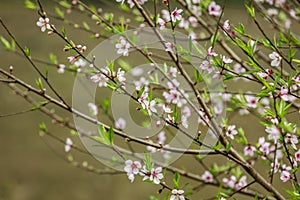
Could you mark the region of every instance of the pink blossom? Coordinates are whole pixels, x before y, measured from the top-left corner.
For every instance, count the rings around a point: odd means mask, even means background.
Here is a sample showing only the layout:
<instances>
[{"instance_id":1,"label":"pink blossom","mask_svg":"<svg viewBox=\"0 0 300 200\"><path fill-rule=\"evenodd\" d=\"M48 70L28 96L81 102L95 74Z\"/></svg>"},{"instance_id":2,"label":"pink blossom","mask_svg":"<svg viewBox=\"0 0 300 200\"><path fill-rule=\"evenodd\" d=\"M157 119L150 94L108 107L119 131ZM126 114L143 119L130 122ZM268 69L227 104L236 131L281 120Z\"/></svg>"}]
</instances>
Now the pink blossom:
<instances>
[{"instance_id":1,"label":"pink blossom","mask_svg":"<svg viewBox=\"0 0 300 200\"><path fill-rule=\"evenodd\" d=\"M281 57L277 52L271 52L273 53L269 54L269 58L271 59L271 66L276 67L278 67L280 64L282 58Z\"/></svg>"},{"instance_id":2,"label":"pink blossom","mask_svg":"<svg viewBox=\"0 0 300 200\"><path fill-rule=\"evenodd\" d=\"M229 22L229 20L226 20L223 25L223 29L226 29L224 30L229 31L231 28Z\"/></svg>"},{"instance_id":3,"label":"pink blossom","mask_svg":"<svg viewBox=\"0 0 300 200\"><path fill-rule=\"evenodd\" d=\"M174 90L179 87L180 84L181 83L176 80L178 79L173 79L172 82L167 82L167 84L169 88L169 89Z\"/></svg>"},{"instance_id":4,"label":"pink blossom","mask_svg":"<svg viewBox=\"0 0 300 200\"><path fill-rule=\"evenodd\" d=\"M269 154L270 150L270 144L269 142L265 142L265 138L264 137L260 137L259 140L259 144L260 146L259 151L260 151L265 155Z\"/></svg>"},{"instance_id":5,"label":"pink blossom","mask_svg":"<svg viewBox=\"0 0 300 200\"><path fill-rule=\"evenodd\" d=\"M279 171L280 167L280 162L279 164L277 159L275 159L275 163L276 164L272 163L271 162L272 172L274 168L274 173L277 173Z\"/></svg>"},{"instance_id":6,"label":"pink blossom","mask_svg":"<svg viewBox=\"0 0 300 200\"><path fill-rule=\"evenodd\" d=\"M166 23L162 18L158 18L157 22L160 26L160 30L161 30L165 29L166 25Z\"/></svg>"},{"instance_id":7,"label":"pink blossom","mask_svg":"<svg viewBox=\"0 0 300 200\"><path fill-rule=\"evenodd\" d=\"M277 140L278 140L280 136L280 132L278 128L273 125L269 127L266 127L265 131L269 134L268 137L268 139L273 140L275 141L273 142L277 142Z\"/></svg>"},{"instance_id":8,"label":"pink blossom","mask_svg":"<svg viewBox=\"0 0 300 200\"><path fill-rule=\"evenodd\" d=\"M254 152L256 151L256 147L251 145L247 145L244 149L244 155L246 156L250 156L250 157L254 156Z\"/></svg>"},{"instance_id":9,"label":"pink blossom","mask_svg":"<svg viewBox=\"0 0 300 200\"><path fill-rule=\"evenodd\" d=\"M120 68L118 68L117 74L117 78L119 82L124 82L126 79L124 75L125 75L125 71L124 71Z\"/></svg>"},{"instance_id":10,"label":"pink blossom","mask_svg":"<svg viewBox=\"0 0 300 200\"><path fill-rule=\"evenodd\" d=\"M174 48L175 47L173 43L167 42L165 43L166 51L168 51L172 52Z\"/></svg>"},{"instance_id":11,"label":"pink blossom","mask_svg":"<svg viewBox=\"0 0 300 200\"><path fill-rule=\"evenodd\" d=\"M280 91L279 96L283 101L289 101L290 99L288 93L289 92L287 88L288 87L282 86Z\"/></svg>"},{"instance_id":12,"label":"pink blossom","mask_svg":"<svg viewBox=\"0 0 300 200\"><path fill-rule=\"evenodd\" d=\"M226 132L226 136L227 136L232 139L234 139L234 135L237 135L238 133L236 129L235 130L236 126L234 125L229 125Z\"/></svg>"},{"instance_id":13,"label":"pink blossom","mask_svg":"<svg viewBox=\"0 0 300 200\"><path fill-rule=\"evenodd\" d=\"M218 55L212 48L212 47L211 45L208 49L207 55L210 56L218 56Z\"/></svg>"},{"instance_id":14,"label":"pink blossom","mask_svg":"<svg viewBox=\"0 0 300 200\"><path fill-rule=\"evenodd\" d=\"M225 64L229 64L233 62L233 60L232 59L225 56L222 56L222 60Z\"/></svg>"},{"instance_id":15,"label":"pink blossom","mask_svg":"<svg viewBox=\"0 0 300 200\"><path fill-rule=\"evenodd\" d=\"M221 8L217 3L216 5L215 1L213 1L209 4L208 9L209 15L218 16L222 15L221 14Z\"/></svg>"},{"instance_id":16,"label":"pink blossom","mask_svg":"<svg viewBox=\"0 0 300 200\"><path fill-rule=\"evenodd\" d=\"M170 196L170 200L185 200L184 194L183 196L184 191L182 190L173 189L172 191L172 195Z\"/></svg>"},{"instance_id":17,"label":"pink blossom","mask_svg":"<svg viewBox=\"0 0 300 200\"><path fill-rule=\"evenodd\" d=\"M282 171L280 175L280 179L284 182L286 182L291 179L291 177L290 172L286 171Z\"/></svg>"},{"instance_id":18,"label":"pink blossom","mask_svg":"<svg viewBox=\"0 0 300 200\"><path fill-rule=\"evenodd\" d=\"M149 85L149 82L146 78L142 77L141 77L139 81L135 81L134 83L136 88L137 91L138 89L138 91L144 87L145 87L146 92L148 90L147 86Z\"/></svg>"},{"instance_id":19,"label":"pink blossom","mask_svg":"<svg viewBox=\"0 0 300 200\"><path fill-rule=\"evenodd\" d=\"M161 172L162 172L162 167L158 167L154 169L154 168L151 169L151 173L149 179L149 180L153 181L154 184L159 184L161 179L163 179L164 176L163 175Z\"/></svg>"},{"instance_id":20,"label":"pink blossom","mask_svg":"<svg viewBox=\"0 0 300 200\"><path fill-rule=\"evenodd\" d=\"M171 18L173 22L176 22L178 19L178 21L182 20L181 12L182 14L183 10L182 9L178 9L176 8L171 14Z\"/></svg>"},{"instance_id":21,"label":"pink blossom","mask_svg":"<svg viewBox=\"0 0 300 200\"><path fill-rule=\"evenodd\" d=\"M51 27L49 23L49 18L44 18L40 17L38 21L36 23L37 26L41 28L41 31L44 32L48 29L51 29Z\"/></svg>"},{"instance_id":22,"label":"pink blossom","mask_svg":"<svg viewBox=\"0 0 300 200\"><path fill-rule=\"evenodd\" d=\"M177 77L177 68L173 67L170 67L169 70L168 74L171 76L176 77Z\"/></svg>"},{"instance_id":23,"label":"pink blossom","mask_svg":"<svg viewBox=\"0 0 300 200\"><path fill-rule=\"evenodd\" d=\"M158 134L157 139L157 143L163 145L165 143L166 139L165 133L166 132L162 131Z\"/></svg>"},{"instance_id":24,"label":"pink blossom","mask_svg":"<svg viewBox=\"0 0 300 200\"><path fill-rule=\"evenodd\" d=\"M117 53L122 55L124 56L128 56L129 54L129 48L131 47L130 43L127 42L124 38L120 38L119 44L118 42L115 46L117 50Z\"/></svg>"},{"instance_id":25,"label":"pink blossom","mask_svg":"<svg viewBox=\"0 0 300 200\"><path fill-rule=\"evenodd\" d=\"M95 75L94 75L90 77L91 81L95 83L98 83L98 86L101 87L107 87L107 83L109 79L104 75L100 73Z\"/></svg>"},{"instance_id":26,"label":"pink blossom","mask_svg":"<svg viewBox=\"0 0 300 200\"><path fill-rule=\"evenodd\" d=\"M300 148L295 154L295 161L300 162Z\"/></svg>"},{"instance_id":27,"label":"pink blossom","mask_svg":"<svg viewBox=\"0 0 300 200\"><path fill-rule=\"evenodd\" d=\"M208 122L208 116L207 115L202 108L199 110L199 113L201 117L198 118L198 123L200 123L205 126L206 126L206 122Z\"/></svg>"},{"instance_id":28,"label":"pink blossom","mask_svg":"<svg viewBox=\"0 0 300 200\"><path fill-rule=\"evenodd\" d=\"M148 104L148 99L147 101L148 97L148 93L147 92L143 92L143 93L139 99L138 100L139 103L141 103L143 109L145 109Z\"/></svg>"},{"instance_id":29,"label":"pink blossom","mask_svg":"<svg viewBox=\"0 0 300 200\"><path fill-rule=\"evenodd\" d=\"M298 144L298 140L297 136L293 134L287 133L284 138L284 139L286 143L291 145L296 151L297 149L296 144Z\"/></svg>"},{"instance_id":30,"label":"pink blossom","mask_svg":"<svg viewBox=\"0 0 300 200\"><path fill-rule=\"evenodd\" d=\"M256 108L258 103L258 99L254 96L250 95L246 95L245 97L247 104L248 107L252 108Z\"/></svg>"},{"instance_id":31,"label":"pink blossom","mask_svg":"<svg viewBox=\"0 0 300 200\"><path fill-rule=\"evenodd\" d=\"M134 181L134 175L137 175L138 174L141 167L141 163L138 161L126 160L125 163L124 171L127 172L128 179L132 182Z\"/></svg>"},{"instance_id":32,"label":"pink blossom","mask_svg":"<svg viewBox=\"0 0 300 200\"><path fill-rule=\"evenodd\" d=\"M264 72L257 72L257 75L262 78L264 79L268 79L266 78L270 75L268 73Z\"/></svg>"},{"instance_id":33,"label":"pink blossom","mask_svg":"<svg viewBox=\"0 0 300 200\"><path fill-rule=\"evenodd\" d=\"M205 171L203 175L201 177L201 181L202 179L205 183L209 183L213 182L213 176L209 171Z\"/></svg>"},{"instance_id":34,"label":"pink blossom","mask_svg":"<svg viewBox=\"0 0 300 200\"><path fill-rule=\"evenodd\" d=\"M126 120L124 118L120 118L116 121L115 122L115 126L117 129L121 129L121 130L125 129L126 125Z\"/></svg>"}]
</instances>

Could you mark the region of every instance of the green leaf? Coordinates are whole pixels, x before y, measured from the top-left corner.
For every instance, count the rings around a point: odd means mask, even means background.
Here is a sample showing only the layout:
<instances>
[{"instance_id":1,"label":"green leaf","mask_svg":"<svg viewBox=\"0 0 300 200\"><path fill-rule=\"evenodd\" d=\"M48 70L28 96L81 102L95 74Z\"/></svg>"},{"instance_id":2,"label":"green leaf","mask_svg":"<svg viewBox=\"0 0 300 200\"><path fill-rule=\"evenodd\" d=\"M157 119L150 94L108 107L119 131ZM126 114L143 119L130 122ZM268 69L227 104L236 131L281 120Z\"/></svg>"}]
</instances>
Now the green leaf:
<instances>
[{"instance_id":1,"label":"green leaf","mask_svg":"<svg viewBox=\"0 0 300 200\"><path fill-rule=\"evenodd\" d=\"M16 44L14 39L12 39L11 44L11 51L15 51Z\"/></svg>"},{"instance_id":2,"label":"green leaf","mask_svg":"<svg viewBox=\"0 0 300 200\"><path fill-rule=\"evenodd\" d=\"M117 59L119 60L117 61L121 68L125 70L126 72L130 70L131 68L130 64L127 62L121 59Z\"/></svg>"},{"instance_id":3,"label":"green leaf","mask_svg":"<svg viewBox=\"0 0 300 200\"><path fill-rule=\"evenodd\" d=\"M30 53L30 49L26 47L25 47L24 51L26 56L30 58L31 54Z\"/></svg>"},{"instance_id":4,"label":"green leaf","mask_svg":"<svg viewBox=\"0 0 300 200\"><path fill-rule=\"evenodd\" d=\"M10 51L11 50L11 46L9 42L3 37L1 36L0 38L1 42L6 50Z\"/></svg>"},{"instance_id":5,"label":"green leaf","mask_svg":"<svg viewBox=\"0 0 300 200\"><path fill-rule=\"evenodd\" d=\"M55 55L52 53L50 53L49 56L50 61L54 64L57 64L57 59L56 55Z\"/></svg>"},{"instance_id":6,"label":"green leaf","mask_svg":"<svg viewBox=\"0 0 300 200\"><path fill-rule=\"evenodd\" d=\"M253 18L255 18L255 10L253 6L249 6L245 5L246 7L246 9L249 15Z\"/></svg>"},{"instance_id":7,"label":"green leaf","mask_svg":"<svg viewBox=\"0 0 300 200\"><path fill-rule=\"evenodd\" d=\"M213 47L215 43L219 38L220 36L220 34L218 31L216 34L212 35L211 39L211 43Z\"/></svg>"},{"instance_id":8,"label":"green leaf","mask_svg":"<svg viewBox=\"0 0 300 200\"><path fill-rule=\"evenodd\" d=\"M110 127L110 129L108 131L108 135L107 135L109 143L111 144L109 145L112 145L114 141L114 132L112 127Z\"/></svg>"},{"instance_id":9,"label":"green leaf","mask_svg":"<svg viewBox=\"0 0 300 200\"><path fill-rule=\"evenodd\" d=\"M152 161L151 163L151 158L150 154L146 153L144 153L144 162L147 170L150 171L152 169L153 165Z\"/></svg>"},{"instance_id":10,"label":"green leaf","mask_svg":"<svg viewBox=\"0 0 300 200\"><path fill-rule=\"evenodd\" d=\"M152 195L149 197L149 200L158 200L158 198Z\"/></svg>"},{"instance_id":11,"label":"green leaf","mask_svg":"<svg viewBox=\"0 0 300 200\"><path fill-rule=\"evenodd\" d=\"M239 23L239 26L234 28L234 30L238 33L242 35L245 33L245 29L243 24L241 23Z\"/></svg>"},{"instance_id":12,"label":"green leaf","mask_svg":"<svg viewBox=\"0 0 300 200\"><path fill-rule=\"evenodd\" d=\"M60 1L59 4L63 7L67 9L71 8L72 7L71 4L70 5L67 1L63 0L65 1Z\"/></svg>"},{"instance_id":13,"label":"green leaf","mask_svg":"<svg viewBox=\"0 0 300 200\"><path fill-rule=\"evenodd\" d=\"M64 27L62 27L61 32L64 37L66 37L66 31Z\"/></svg>"},{"instance_id":14,"label":"green leaf","mask_svg":"<svg viewBox=\"0 0 300 200\"><path fill-rule=\"evenodd\" d=\"M49 72L48 67L46 67L45 72L45 78L48 79Z\"/></svg>"},{"instance_id":15,"label":"green leaf","mask_svg":"<svg viewBox=\"0 0 300 200\"><path fill-rule=\"evenodd\" d=\"M34 3L29 0L25 0L24 4L25 6L25 8L30 9L37 10L38 8L38 6Z\"/></svg>"},{"instance_id":16,"label":"green leaf","mask_svg":"<svg viewBox=\"0 0 300 200\"><path fill-rule=\"evenodd\" d=\"M229 142L226 146L225 151L228 152L229 152L232 146L231 142L230 144Z\"/></svg>"},{"instance_id":17,"label":"green leaf","mask_svg":"<svg viewBox=\"0 0 300 200\"><path fill-rule=\"evenodd\" d=\"M55 8L55 12L60 18L64 18L64 13L60 8L56 7Z\"/></svg>"},{"instance_id":18,"label":"green leaf","mask_svg":"<svg viewBox=\"0 0 300 200\"><path fill-rule=\"evenodd\" d=\"M180 175L176 170L173 181L174 185L174 188L178 189L179 188L180 176Z\"/></svg>"},{"instance_id":19,"label":"green leaf","mask_svg":"<svg viewBox=\"0 0 300 200\"><path fill-rule=\"evenodd\" d=\"M84 29L89 30L90 30L90 29L89 25L85 22L83 22L83 25Z\"/></svg>"},{"instance_id":20,"label":"green leaf","mask_svg":"<svg viewBox=\"0 0 300 200\"><path fill-rule=\"evenodd\" d=\"M39 79L35 79L37 80L35 81L37 86L38 86L38 87L42 92L44 90L43 85L41 78L37 78Z\"/></svg>"},{"instance_id":21,"label":"green leaf","mask_svg":"<svg viewBox=\"0 0 300 200\"><path fill-rule=\"evenodd\" d=\"M178 110L177 111L177 106L174 106L174 111L173 109L174 117L174 122L176 123L179 117Z\"/></svg>"},{"instance_id":22,"label":"green leaf","mask_svg":"<svg viewBox=\"0 0 300 200\"><path fill-rule=\"evenodd\" d=\"M39 123L39 127L40 131L46 132L47 130L45 123L41 123L40 125Z\"/></svg>"}]
</instances>

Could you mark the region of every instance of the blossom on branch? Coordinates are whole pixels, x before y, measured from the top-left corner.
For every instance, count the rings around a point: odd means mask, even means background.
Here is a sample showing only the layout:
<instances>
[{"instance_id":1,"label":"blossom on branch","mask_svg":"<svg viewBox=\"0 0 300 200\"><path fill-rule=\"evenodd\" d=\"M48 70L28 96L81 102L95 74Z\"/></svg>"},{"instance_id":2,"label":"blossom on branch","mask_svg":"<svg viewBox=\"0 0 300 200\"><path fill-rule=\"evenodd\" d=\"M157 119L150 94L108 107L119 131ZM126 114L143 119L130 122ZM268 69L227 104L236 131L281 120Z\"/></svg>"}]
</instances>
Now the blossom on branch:
<instances>
[{"instance_id":1,"label":"blossom on branch","mask_svg":"<svg viewBox=\"0 0 300 200\"><path fill-rule=\"evenodd\" d=\"M184 191L182 190L173 189L171 192L173 194L170 196L170 200L185 200L184 194L183 196Z\"/></svg>"},{"instance_id":2,"label":"blossom on branch","mask_svg":"<svg viewBox=\"0 0 300 200\"><path fill-rule=\"evenodd\" d=\"M182 15L180 14L184 11L182 9L178 9L176 8L171 14L171 18L173 22L176 22L177 20L180 21L182 20Z\"/></svg>"},{"instance_id":3,"label":"blossom on branch","mask_svg":"<svg viewBox=\"0 0 300 200\"><path fill-rule=\"evenodd\" d=\"M121 37L120 40L121 41L114 46L117 48L117 53L122 55L124 56L128 56L129 54L129 49L131 46L125 39Z\"/></svg>"},{"instance_id":4,"label":"blossom on branch","mask_svg":"<svg viewBox=\"0 0 300 200\"><path fill-rule=\"evenodd\" d=\"M40 27L42 32L46 32L44 31L51 29L51 25L49 23L49 18L46 18L40 17L38 21L36 23L37 26Z\"/></svg>"}]
</instances>

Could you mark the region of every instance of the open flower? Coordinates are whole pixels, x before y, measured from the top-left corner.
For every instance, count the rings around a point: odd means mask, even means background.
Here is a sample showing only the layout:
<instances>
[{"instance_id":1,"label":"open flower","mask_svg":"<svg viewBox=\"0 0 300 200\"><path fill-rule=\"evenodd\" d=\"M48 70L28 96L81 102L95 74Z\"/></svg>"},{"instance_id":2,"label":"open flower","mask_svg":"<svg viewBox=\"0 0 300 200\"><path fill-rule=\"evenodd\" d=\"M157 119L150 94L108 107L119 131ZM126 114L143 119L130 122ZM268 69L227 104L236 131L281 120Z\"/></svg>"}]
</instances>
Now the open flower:
<instances>
[{"instance_id":1,"label":"open flower","mask_svg":"<svg viewBox=\"0 0 300 200\"><path fill-rule=\"evenodd\" d=\"M129 54L129 48L132 46L123 38L121 38L119 44L118 42L115 46L118 50L117 49L117 53L122 55L124 56L128 56Z\"/></svg>"},{"instance_id":2,"label":"open flower","mask_svg":"<svg viewBox=\"0 0 300 200\"><path fill-rule=\"evenodd\" d=\"M51 27L49 23L49 18L44 18L40 17L38 21L36 23L37 26L41 28L41 31L44 32L48 29L51 29Z\"/></svg>"},{"instance_id":3,"label":"open flower","mask_svg":"<svg viewBox=\"0 0 300 200\"><path fill-rule=\"evenodd\" d=\"M286 171L282 171L280 175L280 179L284 182L286 182L291 179L291 177L290 172Z\"/></svg>"},{"instance_id":4,"label":"open flower","mask_svg":"<svg viewBox=\"0 0 300 200\"><path fill-rule=\"evenodd\" d=\"M273 125L270 127L266 127L265 131L269 134L268 137L268 139L273 140L275 141L273 142L277 142L277 140L278 140L280 136L280 132L278 128Z\"/></svg>"},{"instance_id":5,"label":"open flower","mask_svg":"<svg viewBox=\"0 0 300 200\"><path fill-rule=\"evenodd\" d=\"M269 54L269 58L271 59L271 66L276 67L278 67L280 64L282 58L281 57L277 52L271 52L273 53Z\"/></svg>"},{"instance_id":6,"label":"open flower","mask_svg":"<svg viewBox=\"0 0 300 200\"><path fill-rule=\"evenodd\" d=\"M228 126L226 133L226 137L227 136L232 139L234 139L234 135L236 135L238 133L236 129L235 130L236 126L235 125L232 125Z\"/></svg>"},{"instance_id":7,"label":"open flower","mask_svg":"<svg viewBox=\"0 0 300 200\"><path fill-rule=\"evenodd\" d=\"M203 175L201 177L201 181L202 179L205 183L209 183L213 182L213 176L209 171L205 171Z\"/></svg>"},{"instance_id":8,"label":"open flower","mask_svg":"<svg viewBox=\"0 0 300 200\"><path fill-rule=\"evenodd\" d=\"M300 162L300 148L295 154L295 161Z\"/></svg>"},{"instance_id":9,"label":"open flower","mask_svg":"<svg viewBox=\"0 0 300 200\"><path fill-rule=\"evenodd\" d=\"M254 156L254 152L256 151L256 147L251 145L247 145L244 149L244 155L246 156L250 156L250 157Z\"/></svg>"},{"instance_id":10,"label":"open flower","mask_svg":"<svg viewBox=\"0 0 300 200\"><path fill-rule=\"evenodd\" d=\"M127 172L128 179L132 182L134 181L134 176L138 174L141 167L141 163L138 161L126 160L125 163L124 171Z\"/></svg>"},{"instance_id":11,"label":"open flower","mask_svg":"<svg viewBox=\"0 0 300 200\"><path fill-rule=\"evenodd\" d=\"M164 176L163 175L161 172L162 172L162 167L157 167L156 169L152 168L151 170L151 174L149 178L152 182L153 181L154 184L159 184L161 179L163 179Z\"/></svg>"},{"instance_id":12,"label":"open flower","mask_svg":"<svg viewBox=\"0 0 300 200\"><path fill-rule=\"evenodd\" d=\"M176 20L181 21L182 19L181 13L184 11L182 9L178 9L176 8L171 14L171 18L173 22L174 22L178 21Z\"/></svg>"},{"instance_id":13,"label":"open flower","mask_svg":"<svg viewBox=\"0 0 300 200\"><path fill-rule=\"evenodd\" d=\"M125 73L125 71L123 71L120 67L117 72L117 77L118 81L123 82L127 79L124 77Z\"/></svg>"},{"instance_id":14,"label":"open flower","mask_svg":"<svg viewBox=\"0 0 300 200\"><path fill-rule=\"evenodd\" d=\"M104 75L100 73L98 74L96 74L90 77L91 81L95 83L98 83L98 86L101 87L107 87L107 83L109 79Z\"/></svg>"},{"instance_id":15,"label":"open flower","mask_svg":"<svg viewBox=\"0 0 300 200\"><path fill-rule=\"evenodd\" d=\"M217 3L216 5L215 1L213 1L209 4L208 9L209 15L216 16L220 16L221 14L221 8Z\"/></svg>"},{"instance_id":16,"label":"open flower","mask_svg":"<svg viewBox=\"0 0 300 200\"><path fill-rule=\"evenodd\" d=\"M184 194L183 196L184 191L182 190L173 189L172 191L172 195L170 196L170 200L185 200Z\"/></svg>"},{"instance_id":17,"label":"open flower","mask_svg":"<svg viewBox=\"0 0 300 200\"><path fill-rule=\"evenodd\" d=\"M252 108L256 108L258 103L258 99L254 96L250 95L246 95L245 97L247 104L248 107Z\"/></svg>"}]
</instances>

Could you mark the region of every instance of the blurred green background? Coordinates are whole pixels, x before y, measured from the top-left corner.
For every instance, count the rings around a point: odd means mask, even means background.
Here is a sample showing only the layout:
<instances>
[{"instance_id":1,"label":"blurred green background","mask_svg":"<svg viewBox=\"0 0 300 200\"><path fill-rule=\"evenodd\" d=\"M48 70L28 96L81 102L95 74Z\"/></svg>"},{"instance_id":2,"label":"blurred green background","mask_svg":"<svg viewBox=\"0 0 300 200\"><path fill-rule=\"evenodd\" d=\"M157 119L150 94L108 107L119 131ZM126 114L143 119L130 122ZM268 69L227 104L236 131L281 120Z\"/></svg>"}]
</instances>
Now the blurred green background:
<instances>
[{"instance_id":1,"label":"blurred green background","mask_svg":"<svg viewBox=\"0 0 300 200\"><path fill-rule=\"evenodd\" d=\"M38 112L32 112L21 115L0 118L0 200L54 200L70 199L74 200L91 199L106 199L110 200L131 199L149 199L149 194L155 194L160 188L137 180L131 185L125 175L97 175L75 168L63 160L59 155L64 155L64 146L50 139L42 140L38 133L38 123L47 122L47 126L63 139L70 133L67 129L51 125L49 118ZM58 39L41 32L36 23L39 17L36 11L24 9L24 0L0 0L0 16L21 44L30 48L32 56L48 61L49 52L55 52L60 63L66 63L68 54L62 51L64 44ZM14 74L34 85L34 81L38 76L24 58L7 52L0 46L0 58L1 68L8 69L10 65L14 65ZM20 97L12 93L5 84L0 84L0 115L17 112L31 107ZM59 75L55 69L49 68L50 82L53 82L57 90L71 102L73 80L72 76ZM65 25L67 32L75 42L84 43L90 50L98 44L100 40L86 40L90 35L81 31L75 30ZM240 19L239 15L246 14L239 7L235 7L234 4L241 1L227 1L231 10L227 16L236 22ZM263 131L263 127L257 126L253 131L253 125L247 120L240 118L235 121L246 130L250 130L254 132ZM101 7L105 10L115 11L114 0L93 1L97 7ZM41 2L46 6L47 11L54 13L53 5L50 1L45 0ZM203 194L213 193L212 187L200 192L198 198L203 198ZM100 163L89 157L88 162L97 167L103 167ZM0 27L0 35L7 37L4 29ZM53 20L57 27L61 27L60 22ZM78 160L85 160L84 156L78 155ZM44 65L38 65L42 71L46 69ZM247 17L242 19L247 22ZM189 167L194 167L192 162Z\"/></svg>"}]
</instances>

